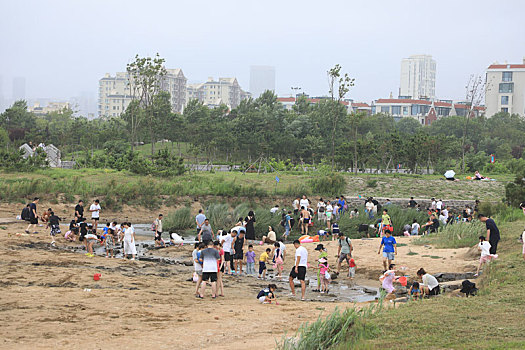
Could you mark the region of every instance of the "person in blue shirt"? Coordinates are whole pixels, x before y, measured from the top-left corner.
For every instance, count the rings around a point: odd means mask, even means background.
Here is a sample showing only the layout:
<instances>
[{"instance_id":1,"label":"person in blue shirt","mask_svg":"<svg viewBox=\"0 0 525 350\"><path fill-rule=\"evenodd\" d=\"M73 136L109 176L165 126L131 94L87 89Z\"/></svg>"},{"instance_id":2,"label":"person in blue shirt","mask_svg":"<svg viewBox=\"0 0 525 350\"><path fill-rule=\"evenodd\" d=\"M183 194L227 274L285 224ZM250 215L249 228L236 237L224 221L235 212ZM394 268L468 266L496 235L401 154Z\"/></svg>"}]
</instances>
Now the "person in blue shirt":
<instances>
[{"instance_id":1,"label":"person in blue shirt","mask_svg":"<svg viewBox=\"0 0 525 350\"><path fill-rule=\"evenodd\" d=\"M394 256L397 255L397 243L394 237L392 237L392 232L389 230L385 230L385 236L382 237L381 243L379 249L378 254L381 254L381 248L383 248L383 265L386 272L387 266L391 266L390 265L394 259Z\"/></svg>"}]
</instances>

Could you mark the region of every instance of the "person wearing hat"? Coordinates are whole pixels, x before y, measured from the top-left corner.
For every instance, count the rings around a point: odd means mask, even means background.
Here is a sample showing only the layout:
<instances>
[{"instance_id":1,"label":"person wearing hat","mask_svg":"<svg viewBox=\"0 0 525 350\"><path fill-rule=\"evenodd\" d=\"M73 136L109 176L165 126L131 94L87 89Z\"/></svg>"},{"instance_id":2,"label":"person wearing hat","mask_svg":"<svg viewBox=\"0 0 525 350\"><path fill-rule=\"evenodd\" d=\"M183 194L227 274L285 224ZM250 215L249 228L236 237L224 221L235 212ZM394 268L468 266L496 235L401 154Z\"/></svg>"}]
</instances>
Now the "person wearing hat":
<instances>
[{"instance_id":1,"label":"person wearing hat","mask_svg":"<svg viewBox=\"0 0 525 350\"><path fill-rule=\"evenodd\" d=\"M327 258L328 256L327 251L323 244L318 244L316 248L314 249L317 251L319 251L319 255L318 259ZM322 276L321 278L320 270L318 270L317 273L317 289L313 291L316 292L321 290L321 282Z\"/></svg>"},{"instance_id":2,"label":"person wearing hat","mask_svg":"<svg viewBox=\"0 0 525 350\"><path fill-rule=\"evenodd\" d=\"M320 276L321 282L320 293L324 293L329 291L328 288L330 281L330 273L329 275L330 270L327 259L328 258L322 258L318 259L319 264L318 265L317 269Z\"/></svg>"}]
</instances>

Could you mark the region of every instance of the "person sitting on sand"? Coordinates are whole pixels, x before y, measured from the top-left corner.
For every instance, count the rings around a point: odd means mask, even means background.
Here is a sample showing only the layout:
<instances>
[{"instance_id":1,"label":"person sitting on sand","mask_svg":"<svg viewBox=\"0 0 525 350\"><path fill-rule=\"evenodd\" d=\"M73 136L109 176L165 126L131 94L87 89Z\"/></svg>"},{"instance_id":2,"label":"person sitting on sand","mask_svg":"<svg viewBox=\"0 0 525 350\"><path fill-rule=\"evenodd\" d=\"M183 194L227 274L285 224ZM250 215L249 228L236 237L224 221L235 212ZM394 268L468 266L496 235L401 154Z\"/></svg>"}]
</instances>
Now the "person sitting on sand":
<instances>
[{"instance_id":1,"label":"person sitting on sand","mask_svg":"<svg viewBox=\"0 0 525 350\"><path fill-rule=\"evenodd\" d=\"M395 275L395 264L390 264L387 271L386 270L379 280L382 282L382 288L389 294L387 295L392 295L395 291L395 289L393 285L393 283L397 278Z\"/></svg>"},{"instance_id":2,"label":"person sitting on sand","mask_svg":"<svg viewBox=\"0 0 525 350\"><path fill-rule=\"evenodd\" d=\"M257 298L261 303L266 304L271 304L273 300L277 305L277 303L275 293L277 286L274 284L269 284L268 287L262 290L258 293Z\"/></svg>"},{"instance_id":3,"label":"person sitting on sand","mask_svg":"<svg viewBox=\"0 0 525 350\"><path fill-rule=\"evenodd\" d=\"M421 294L420 285L418 282L413 282L413 283L410 288L409 293L410 297L416 300L420 298L421 298Z\"/></svg>"},{"instance_id":4,"label":"person sitting on sand","mask_svg":"<svg viewBox=\"0 0 525 350\"><path fill-rule=\"evenodd\" d=\"M497 258L499 256L496 254L491 254L490 252L491 246L490 242L486 241L485 236L480 236L479 238L478 249L481 253L481 257L480 258L479 263L476 274L473 276L477 277L483 264L490 262L492 260Z\"/></svg>"},{"instance_id":5,"label":"person sitting on sand","mask_svg":"<svg viewBox=\"0 0 525 350\"><path fill-rule=\"evenodd\" d=\"M262 238L262 242L264 243L273 244L277 241L276 234L272 226L268 226L268 232L267 236L263 236Z\"/></svg>"},{"instance_id":6,"label":"person sitting on sand","mask_svg":"<svg viewBox=\"0 0 525 350\"><path fill-rule=\"evenodd\" d=\"M429 296L434 296L440 294L440 288L439 283L436 278L432 275L427 273L423 268L420 268L417 272L417 276L422 279L422 284L421 289L423 293L422 294Z\"/></svg>"}]
</instances>

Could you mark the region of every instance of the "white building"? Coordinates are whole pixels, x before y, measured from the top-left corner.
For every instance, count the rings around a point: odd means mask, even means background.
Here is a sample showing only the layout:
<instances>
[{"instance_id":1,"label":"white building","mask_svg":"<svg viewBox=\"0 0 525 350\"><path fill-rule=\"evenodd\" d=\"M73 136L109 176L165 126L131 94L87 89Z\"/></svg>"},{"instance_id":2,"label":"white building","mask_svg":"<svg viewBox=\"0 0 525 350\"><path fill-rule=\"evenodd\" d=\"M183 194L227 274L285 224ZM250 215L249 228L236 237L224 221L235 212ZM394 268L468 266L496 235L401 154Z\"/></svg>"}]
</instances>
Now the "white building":
<instances>
[{"instance_id":1,"label":"white building","mask_svg":"<svg viewBox=\"0 0 525 350\"><path fill-rule=\"evenodd\" d=\"M118 72L113 78L108 72L99 82L99 94L98 113L99 117L113 117L118 116L125 111L132 99L127 72ZM181 113L186 103L186 84L187 80L184 75L181 69L167 69L167 73L164 77L161 83L162 90L169 92L171 96L172 111Z\"/></svg>"},{"instance_id":2,"label":"white building","mask_svg":"<svg viewBox=\"0 0 525 350\"><path fill-rule=\"evenodd\" d=\"M435 93L436 63L433 59L431 55L413 55L408 58L403 59L401 65L401 75L399 96L400 98L425 99L435 99Z\"/></svg>"},{"instance_id":3,"label":"white building","mask_svg":"<svg viewBox=\"0 0 525 350\"><path fill-rule=\"evenodd\" d=\"M70 110L71 106L69 102L49 102L48 101L47 106L41 106L40 102L36 101L32 107L28 107L28 111L33 113L37 115L46 115L50 113L56 112L61 113L65 110Z\"/></svg>"},{"instance_id":4,"label":"white building","mask_svg":"<svg viewBox=\"0 0 525 350\"><path fill-rule=\"evenodd\" d=\"M525 57L522 64L492 64L487 68L486 79L485 104L487 109L486 112L488 118L499 112L519 114L520 116L525 117Z\"/></svg>"},{"instance_id":5,"label":"white building","mask_svg":"<svg viewBox=\"0 0 525 350\"><path fill-rule=\"evenodd\" d=\"M217 107L223 104L232 109L237 107L243 99L250 97L250 94L242 90L236 78L219 78L217 82L210 76L205 83L195 84L188 84L186 91L187 91L186 100L188 102L193 99L198 99L205 105L211 108Z\"/></svg>"},{"instance_id":6,"label":"white building","mask_svg":"<svg viewBox=\"0 0 525 350\"><path fill-rule=\"evenodd\" d=\"M267 90L275 91L275 67L271 66L250 66L250 85L249 90L254 98L258 98L261 94Z\"/></svg>"}]
</instances>

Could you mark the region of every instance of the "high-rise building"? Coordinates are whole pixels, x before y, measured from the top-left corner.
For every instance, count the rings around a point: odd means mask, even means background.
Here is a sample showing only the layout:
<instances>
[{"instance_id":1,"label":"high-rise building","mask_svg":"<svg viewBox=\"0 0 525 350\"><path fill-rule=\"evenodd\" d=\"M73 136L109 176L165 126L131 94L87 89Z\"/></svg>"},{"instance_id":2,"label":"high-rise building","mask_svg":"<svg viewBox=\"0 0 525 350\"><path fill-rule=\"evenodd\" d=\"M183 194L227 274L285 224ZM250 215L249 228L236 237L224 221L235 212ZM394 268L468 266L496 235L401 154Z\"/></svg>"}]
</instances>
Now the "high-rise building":
<instances>
[{"instance_id":1,"label":"high-rise building","mask_svg":"<svg viewBox=\"0 0 525 350\"><path fill-rule=\"evenodd\" d=\"M431 55L413 55L408 58L403 59L401 65L401 75L399 97L401 98L424 99L435 99L435 93L436 63L433 59Z\"/></svg>"},{"instance_id":2,"label":"high-rise building","mask_svg":"<svg viewBox=\"0 0 525 350\"><path fill-rule=\"evenodd\" d=\"M195 84L189 84L187 88L187 95L186 100L189 101L193 99L198 99L205 105L212 108L222 104L226 105L231 109L236 108L244 98L248 98L251 94L242 90L236 78L219 78L217 82L210 76L205 83Z\"/></svg>"},{"instance_id":3,"label":"high-rise building","mask_svg":"<svg viewBox=\"0 0 525 350\"><path fill-rule=\"evenodd\" d=\"M103 78L99 80L99 92L98 115L108 117L118 116L125 111L127 107L133 98L132 93L130 90L128 72L118 72L113 78L108 72ZM186 84L187 80L181 69L167 69L167 73L163 78L161 82L161 89L170 93L172 109L175 112L181 113L186 103Z\"/></svg>"},{"instance_id":4,"label":"high-rise building","mask_svg":"<svg viewBox=\"0 0 525 350\"><path fill-rule=\"evenodd\" d=\"M525 57L522 64L492 64L487 68L486 77L485 106L486 104L486 116L490 117L499 112L503 112L513 114L517 114L525 118Z\"/></svg>"},{"instance_id":5,"label":"high-rise building","mask_svg":"<svg viewBox=\"0 0 525 350\"><path fill-rule=\"evenodd\" d=\"M16 77L13 80L12 100L18 100L25 99L26 97L26 81L24 77Z\"/></svg>"},{"instance_id":6,"label":"high-rise building","mask_svg":"<svg viewBox=\"0 0 525 350\"><path fill-rule=\"evenodd\" d=\"M255 98L259 97L265 90L275 91L275 67L271 66L251 66L250 69L250 87L249 85L251 95Z\"/></svg>"}]
</instances>

